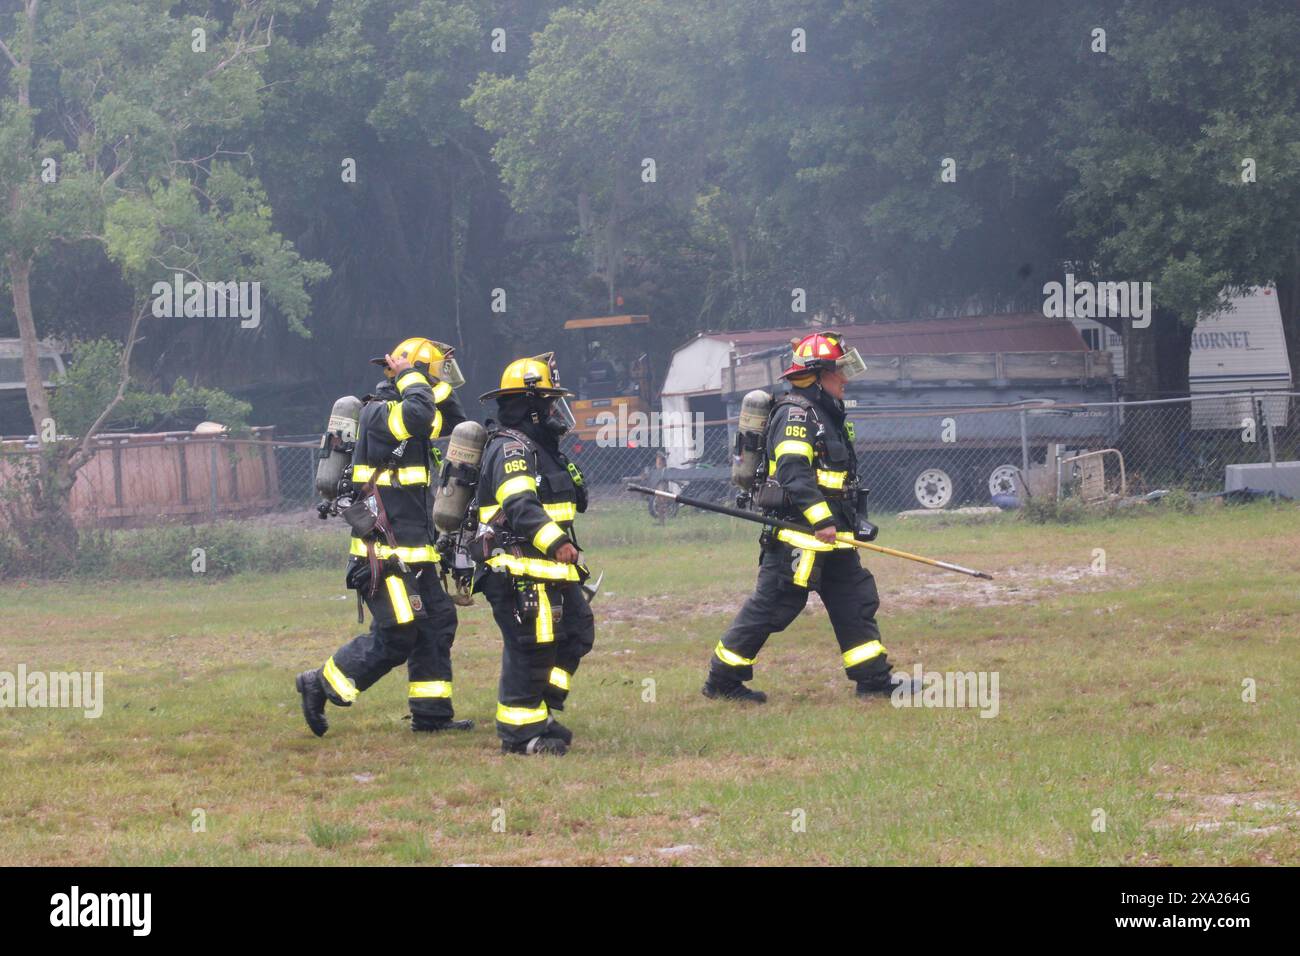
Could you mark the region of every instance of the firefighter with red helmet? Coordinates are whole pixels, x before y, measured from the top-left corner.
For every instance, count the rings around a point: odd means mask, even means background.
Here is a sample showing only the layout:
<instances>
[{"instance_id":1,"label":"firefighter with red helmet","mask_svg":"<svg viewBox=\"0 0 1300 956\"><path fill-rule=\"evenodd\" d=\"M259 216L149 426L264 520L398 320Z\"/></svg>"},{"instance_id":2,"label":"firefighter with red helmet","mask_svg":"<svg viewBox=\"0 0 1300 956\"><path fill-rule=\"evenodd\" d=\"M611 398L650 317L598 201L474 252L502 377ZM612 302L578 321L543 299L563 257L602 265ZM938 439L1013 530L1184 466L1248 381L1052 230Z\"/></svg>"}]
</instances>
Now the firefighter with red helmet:
<instances>
[{"instance_id":1,"label":"firefighter with red helmet","mask_svg":"<svg viewBox=\"0 0 1300 956\"><path fill-rule=\"evenodd\" d=\"M767 695L744 684L752 678L755 659L771 634L786 629L805 607L810 590L818 592L829 614L847 676L855 682L858 697L887 696L896 685L875 618L879 600L873 575L862 565L858 550L848 543L865 519L865 490L859 490L853 424L847 420L844 399L847 382L865 368L860 355L835 332L816 332L793 344L793 361L783 375L792 387L774 401L767 422L757 504L772 516L808 525L806 533L765 528L757 585L714 650L703 694L710 698L763 703Z\"/></svg>"}]
</instances>

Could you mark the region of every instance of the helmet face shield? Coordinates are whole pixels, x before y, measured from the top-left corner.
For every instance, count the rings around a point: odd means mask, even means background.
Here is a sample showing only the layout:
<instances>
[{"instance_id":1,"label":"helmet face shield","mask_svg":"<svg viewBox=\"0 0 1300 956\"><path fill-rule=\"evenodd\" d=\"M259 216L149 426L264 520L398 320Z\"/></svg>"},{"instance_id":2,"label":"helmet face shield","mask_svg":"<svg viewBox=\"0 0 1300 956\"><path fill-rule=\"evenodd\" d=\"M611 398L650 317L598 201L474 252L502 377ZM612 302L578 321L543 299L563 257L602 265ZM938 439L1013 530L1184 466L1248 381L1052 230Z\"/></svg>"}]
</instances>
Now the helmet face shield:
<instances>
[{"instance_id":1,"label":"helmet face shield","mask_svg":"<svg viewBox=\"0 0 1300 956\"><path fill-rule=\"evenodd\" d=\"M859 350L855 347L836 360L836 370L847 379L851 380L866 372L866 365L860 354Z\"/></svg>"},{"instance_id":2,"label":"helmet face shield","mask_svg":"<svg viewBox=\"0 0 1300 956\"><path fill-rule=\"evenodd\" d=\"M560 435L572 430L576 425L576 420L569 405L564 397L556 397L551 403L546 425Z\"/></svg>"},{"instance_id":3,"label":"helmet face shield","mask_svg":"<svg viewBox=\"0 0 1300 956\"><path fill-rule=\"evenodd\" d=\"M465 379L456 360L449 355L442 361L438 374L439 379L454 389L459 388L465 384Z\"/></svg>"}]
</instances>

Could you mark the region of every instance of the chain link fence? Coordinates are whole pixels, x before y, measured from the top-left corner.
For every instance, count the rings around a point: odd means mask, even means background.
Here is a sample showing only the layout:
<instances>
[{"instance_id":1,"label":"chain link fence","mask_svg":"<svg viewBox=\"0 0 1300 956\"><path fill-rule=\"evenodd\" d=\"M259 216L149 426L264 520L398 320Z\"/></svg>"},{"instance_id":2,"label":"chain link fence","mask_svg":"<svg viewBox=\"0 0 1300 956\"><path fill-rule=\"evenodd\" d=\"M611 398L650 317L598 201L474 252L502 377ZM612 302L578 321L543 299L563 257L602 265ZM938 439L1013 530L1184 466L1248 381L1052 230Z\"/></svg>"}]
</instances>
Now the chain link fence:
<instances>
[{"instance_id":1,"label":"chain link fence","mask_svg":"<svg viewBox=\"0 0 1300 956\"><path fill-rule=\"evenodd\" d=\"M1227 465L1254 465L1274 468L1273 463L1300 460L1300 392L1270 392L1198 396L1157 401L1077 404L1025 403L998 406L850 409L861 481L871 489L876 512L1018 504L1033 496L1077 496L1089 501L1176 489L1206 493L1224 492ZM728 478L735 421L697 423L695 447L685 463L670 467L668 453L651 448L587 448L570 441L566 450L580 463L598 500L626 498L629 479L719 502L735 497ZM1259 487L1259 472L1249 470L1238 479L1240 487Z\"/></svg>"},{"instance_id":2,"label":"chain link fence","mask_svg":"<svg viewBox=\"0 0 1300 956\"><path fill-rule=\"evenodd\" d=\"M1270 392L1204 396L1148 402L1080 404L1021 404L987 407L851 408L860 478L872 491L875 512L1018 504L1031 497L1076 496L1088 501L1173 489L1207 493L1224 492L1228 465L1255 465L1236 478L1236 487L1259 488L1276 478L1275 463L1300 460L1300 392ZM290 512L306 517L318 502L314 484L318 436L236 438L188 435L181 436L107 436L79 479L74 506L83 525L133 526ZM617 447L568 436L561 447L585 474L595 507L633 500L663 518L652 502L626 490L632 481L721 502L735 498L729 472L736 420L695 421L688 434L638 435ZM10 442L0 468L13 471L36 449ZM664 446L687 446L671 457Z\"/></svg>"}]
</instances>

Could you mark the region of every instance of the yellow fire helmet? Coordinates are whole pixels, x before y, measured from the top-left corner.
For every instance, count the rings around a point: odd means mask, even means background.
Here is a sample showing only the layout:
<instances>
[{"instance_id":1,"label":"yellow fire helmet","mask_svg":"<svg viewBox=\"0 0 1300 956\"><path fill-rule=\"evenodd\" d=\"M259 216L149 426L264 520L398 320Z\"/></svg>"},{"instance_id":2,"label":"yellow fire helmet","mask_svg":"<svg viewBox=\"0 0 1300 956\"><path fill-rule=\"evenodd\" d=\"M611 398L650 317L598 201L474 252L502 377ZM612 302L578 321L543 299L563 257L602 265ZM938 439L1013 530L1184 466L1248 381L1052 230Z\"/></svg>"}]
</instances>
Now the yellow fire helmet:
<instances>
[{"instance_id":1,"label":"yellow fire helmet","mask_svg":"<svg viewBox=\"0 0 1300 956\"><path fill-rule=\"evenodd\" d=\"M404 357L415 366L424 365L430 375L448 384L453 388L457 388L464 384L465 380L454 357L454 347L431 339L420 337L412 337L401 342L389 353L395 357ZM385 367L385 374L391 378L393 374L387 369L383 356L371 359L371 362Z\"/></svg>"},{"instance_id":2,"label":"yellow fire helmet","mask_svg":"<svg viewBox=\"0 0 1300 956\"><path fill-rule=\"evenodd\" d=\"M483 394L479 399L483 402L508 395L527 394L543 397L565 397L573 395L561 387L553 351L536 356L518 359L510 363L503 371L499 388Z\"/></svg>"}]
</instances>

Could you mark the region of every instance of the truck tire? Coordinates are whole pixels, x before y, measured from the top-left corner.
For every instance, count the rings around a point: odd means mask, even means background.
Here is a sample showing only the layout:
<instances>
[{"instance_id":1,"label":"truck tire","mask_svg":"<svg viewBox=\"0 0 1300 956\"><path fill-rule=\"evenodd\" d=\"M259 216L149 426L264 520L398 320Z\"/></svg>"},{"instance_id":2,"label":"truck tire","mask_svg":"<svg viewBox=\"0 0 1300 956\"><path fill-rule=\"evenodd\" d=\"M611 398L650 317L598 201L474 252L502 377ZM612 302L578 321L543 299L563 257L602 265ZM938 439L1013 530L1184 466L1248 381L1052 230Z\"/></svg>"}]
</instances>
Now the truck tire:
<instances>
[{"instance_id":1,"label":"truck tire","mask_svg":"<svg viewBox=\"0 0 1300 956\"><path fill-rule=\"evenodd\" d=\"M999 495L1019 495L1021 478L1019 466L1007 463L995 466L989 473L987 482L990 498Z\"/></svg>"},{"instance_id":2,"label":"truck tire","mask_svg":"<svg viewBox=\"0 0 1300 956\"><path fill-rule=\"evenodd\" d=\"M957 502L960 489L953 470L942 468L935 465L924 465L913 471L911 486L914 501L923 508L937 510L949 507Z\"/></svg>"}]
</instances>

